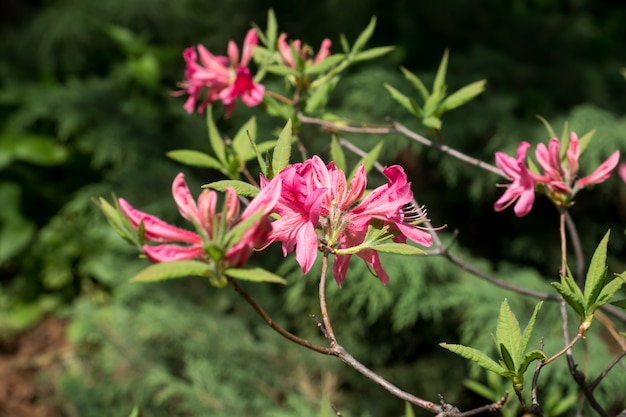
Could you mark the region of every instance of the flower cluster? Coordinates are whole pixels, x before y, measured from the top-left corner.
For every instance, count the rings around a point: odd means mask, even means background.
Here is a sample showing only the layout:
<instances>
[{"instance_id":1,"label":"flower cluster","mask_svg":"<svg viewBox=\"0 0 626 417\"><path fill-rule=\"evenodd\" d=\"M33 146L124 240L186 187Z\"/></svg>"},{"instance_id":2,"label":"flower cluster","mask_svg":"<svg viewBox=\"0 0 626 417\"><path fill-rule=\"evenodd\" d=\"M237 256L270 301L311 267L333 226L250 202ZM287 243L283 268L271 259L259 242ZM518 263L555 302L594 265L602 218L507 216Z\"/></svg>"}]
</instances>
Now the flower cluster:
<instances>
[{"instance_id":1,"label":"flower cluster","mask_svg":"<svg viewBox=\"0 0 626 417\"><path fill-rule=\"evenodd\" d=\"M234 110L237 97L241 97L242 102L251 108L261 103L265 90L264 86L253 81L248 65L252 57L253 49L258 43L258 38L254 29L250 29L245 38L240 59L238 46L231 40L228 45L227 56L215 56L202 45L198 45L196 50L193 46L184 50L183 55L186 62L185 81L180 84L182 91L175 93L180 95L185 94L189 95L184 107L188 113L193 113L196 107L201 114L213 101L221 100L225 108L226 117L230 116ZM205 88L207 90L203 101L201 97ZM201 103L197 106L197 102L201 100Z\"/></svg>"},{"instance_id":2,"label":"flower cluster","mask_svg":"<svg viewBox=\"0 0 626 417\"><path fill-rule=\"evenodd\" d=\"M183 174L179 173L172 183L172 192L180 214L195 226L196 232L185 230L169 224L158 218L135 209L124 198L118 200L122 212L136 230L142 229L144 239L153 244L144 244L142 250L152 262L167 262L183 260L201 259L211 262L219 263L222 269L245 265L253 249L267 245L272 228L268 215L278 200L281 190L281 180L278 178L266 184L265 188L255 197L239 217L240 205L236 192L231 188L226 188L224 207L223 212L216 212L217 195L215 191L203 190L196 203L185 182ZM245 222L246 230L237 241L230 241L227 233Z\"/></svg>"},{"instance_id":3,"label":"flower cluster","mask_svg":"<svg viewBox=\"0 0 626 417\"><path fill-rule=\"evenodd\" d=\"M278 38L277 46L279 53L284 64L291 68L295 69L297 65L292 52L292 48L300 57L304 62L312 54L312 50L306 46L303 48L300 40L297 39L291 42L291 47L286 39L288 35L282 32ZM332 44L329 38L325 38L322 42L319 50L316 56L313 60L313 64L317 64L327 58L330 54L330 48Z\"/></svg>"},{"instance_id":4,"label":"flower cluster","mask_svg":"<svg viewBox=\"0 0 626 417\"><path fill-rule=\"evenodd\" d=\"M407 238L423 246L432 245L431 236L416 226L425 220L423 213L413 205L413 194L405 173L401 167L396 165L385 168L383 172L388 179L388 183L375 189L362 200L367 182L364 166L360 166L348 186L345 174L331 162L326 166L319 157L315 156L304 162L291 165L281 171L278 177L282 179L282 193L273 211L281 217L273 225L272 240L282 242L284 255L295 249L297 260L305 273L310 270L320 250L336 254L332 271L339 286L345 278L351 254L341 254L341 249L352 248L362 244L368 231L368 226L373 219L378 219L390 228L395 242L405 243ZM377 252L374 247L361 249L357 254L371 267L383 284L387 284L389 277L382 268ZM269 185L262 181L262 190Z\"/></svg>"},{"instance_id":5,"label":"flower cluster","mask_svg":"<svg viewBox=\"0 0 626 417\"><path fill-rule=\"evenodd\" d=\"M500 211L515 203L514 212L519 217L525 216L533 208L535 188L542 191L559 207L565 208L569 206L575 194L581 189L587 186L601 183L607 180L619 161L619 151L616 151L591 174L582 178L578 178L580 148L578 136L573 131L570 135L569 144L562 158L561 153L561 145L559 139L553 137L547 146L542 143L538 144L535 151L536 158L542 173L533 172L526 165L526 154L530 144L523 141L518 147L516 159L501 152L495 154L496 164L512 182L506 185L507 189L503 195L494 203L494 210Z\"/></svg>"}]
</instances>

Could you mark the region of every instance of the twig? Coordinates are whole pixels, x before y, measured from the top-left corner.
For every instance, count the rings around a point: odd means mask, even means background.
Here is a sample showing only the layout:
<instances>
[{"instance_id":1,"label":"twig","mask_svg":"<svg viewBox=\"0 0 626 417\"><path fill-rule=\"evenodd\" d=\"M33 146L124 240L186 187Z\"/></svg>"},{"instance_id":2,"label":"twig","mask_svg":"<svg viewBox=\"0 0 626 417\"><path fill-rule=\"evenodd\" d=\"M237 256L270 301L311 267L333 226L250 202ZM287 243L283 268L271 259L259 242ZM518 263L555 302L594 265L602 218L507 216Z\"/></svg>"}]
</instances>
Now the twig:
<instances>
[{"instance_id":1,"label":"twig","mask_svg":"<svg viewBox=\"0 0 626 417\"><path fill-rule=\"evenodd\" d=\"M502 408L508 399L508 392L506 392L504 396L498 401L492 404L487 405L479 407L475 409L460 413L457 417L465 417L474 415L485 412L493 412L498 410Z\"/></svg>"},{"instance_id":2,"label":"twig","mask_svg":"<svg viewBox=\"0 0 626 417\"><path fill-rule=\"evenodd\" d=\"M332 349L337 343L337 341L330 321L330 317L328 313L325 293L327 269L328 263L328 257L329 253L326 249L322 261L322 268L319 285L319 296L321 313L325 331L325 335L329 342Z\"/></svg>"},{"instance_id":3,"label":"twig","mask_svg":"<svg viewBox=\"0 0 626 417\"><path fill-rule=\"evenodd\" d=\"M540 405L538 399L538 380L540 372L543 366L542 362L538 361L536 365L534 374L533 375L531 390L531 412L537 417L543 417ZM544 345L544 339L542 336L539 347L539 350L543 351Z\"/></svg>"},{"instance_id":4,"label":"twig","mask_svg":"<svg viewBox=\"0 0 626 417\"><path fill-rule=\"evenodd\" d=\"M589 388L592 392L595 389L602 380L610 371L615 365L619 363L624 356L626 356L626 351L622 351L607 367L593 382L589 384Z\"/></svg>"}]
</instances>

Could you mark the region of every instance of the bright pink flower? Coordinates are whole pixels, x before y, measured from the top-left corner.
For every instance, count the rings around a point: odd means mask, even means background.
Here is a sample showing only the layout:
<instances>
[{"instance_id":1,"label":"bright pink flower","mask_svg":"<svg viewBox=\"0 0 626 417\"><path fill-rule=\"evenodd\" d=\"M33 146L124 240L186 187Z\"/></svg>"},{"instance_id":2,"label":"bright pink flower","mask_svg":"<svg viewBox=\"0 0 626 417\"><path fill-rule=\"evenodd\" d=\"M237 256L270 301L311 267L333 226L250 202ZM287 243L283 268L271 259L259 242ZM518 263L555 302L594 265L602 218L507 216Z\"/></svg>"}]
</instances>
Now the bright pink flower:
<instances>
[{"instance_id":1,"label":"bright pink flower","mask_svg":"<svg viewBox=\"0 0 626 417\"><path fill-rule=\"evenodd\" d=\"M362 164L348 186L345 174L332 163L325 165L319 157L315 156L305 162L291 165L278 175L283 181L282 194L274 210L281 217L274 222L273 239L282 242L284 255L296 248L296 258L304 272L308 272L316 259L318 250L335 250L351 248L362 244L371 220L378 219L397 233L393 240L397 242L405 242L407 238L424 246L432 245L431 235L416 227L418 222L425 220L422 213L412 205L413 195L405 173L400 166L387 167L383 172L388 178L388 183L377 188L361 201L368 181ZM357 253L376 273L384 285L390 279L382 268L377 252L372 249L365 249ZM338 285L344 280L351 254L336 255L333 272Z\"/></svg>"},{"instance_id":2,"label":"bright pink flower","mask_svg":"<svg viewBox=\"0 0 626 417\"><path fill-rule=\"evenodd\" d=\"M495 202L494 208L497 212L505 209L515 202L514 211L517 217L523 217L531 210L535 198L534 194L535 180L525 164L526 155L527 151L530 146L529 142L523 142L518 146L517 153L517 159L501 152L495 152L496 164L513 183L506 185L507 188L504 194Z\"/></svg>"},{"instance_id":3,"label":"bright pink flower","mask_svg":"<svg viewBox=\"0 0 626 417\"><path fill-rule=\"evenodd\" d=\"M301 40L293 40L290 46L286 39L287 35L286 33L281 33L278 39L277 45L279 53L284 63L291 68L296 68L296 63L292 51L292 49L299 54L303 60L307 60L308 56L312 51L309 47L302 48ZM318 53L311 63L316 64L327 58L330 54L330 49L332 42L326 37L322 42Z\"/></svg>"},{"instance_id":4,"label":"bright pink flower","mask_svg":"<svg viewBox=\"0 0 626 417\"><path fill-rule=\"evenodd\" d=\"M196 203L185 182L183 173L179 173L174 180L172 186L172 193L181 216L193 224L198 232L187 231L171 225L153 216L135 209L125 199L119 198L120 208L136 230L142 222L145 231L144 238L155 245L146 244L141 248L152 262L167 262L180 260L203 259L223 262L225 267L241 266L246 263L253 249L263 246L267 243L272 227L268 216L280 196L281 180L279 179L267 183L265 188L251 202L239 218L240 204L235 191L231 188L226 189L224 211L216 214L217 192L203 189ZM251 216L260 212L264 214L249 227L238 242L231 243L223 241L227 232ZM223 252L218 259L213 259L204 248L210 248Z\"/></svg>"},{"instance_id":5,"label":"bright pink flower","mask_svg":"<svg viewBox=\"0 0 626 417\"><path fill-rule=\"evenodd\" d=\"M200 57L200 63L198 63L198 55L193 47L187 48L183 53L187 66L185 73L185 81L180 84L183 90L174 94L178 95L186 94L190 95L184 106L185 110L189 113L193 112L205 89L207 90L205 98L198 107L198 112L202 113L210 103L221 99L225 107L226 118L230 116L234 110L236 98L240 97L247 106L252 107L261 103L265 90L264 86L253 81L248 65L252 57L253 49L258 43L258 38L254 29L250 29L244 40L241 61L239 57L239 49L233 40L229 41L227 56L213 56L203 45L198 45L197 49Z\"/></svg>"}]
</instances>

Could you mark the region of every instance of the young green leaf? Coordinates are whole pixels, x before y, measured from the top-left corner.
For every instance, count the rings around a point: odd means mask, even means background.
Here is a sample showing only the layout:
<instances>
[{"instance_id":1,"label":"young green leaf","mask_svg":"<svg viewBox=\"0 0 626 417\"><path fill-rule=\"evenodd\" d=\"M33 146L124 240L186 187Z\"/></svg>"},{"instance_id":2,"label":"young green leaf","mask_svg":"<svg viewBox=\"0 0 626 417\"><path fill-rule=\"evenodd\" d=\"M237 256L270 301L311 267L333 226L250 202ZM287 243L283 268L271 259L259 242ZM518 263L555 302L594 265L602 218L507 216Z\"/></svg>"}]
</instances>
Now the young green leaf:
<instances>
[{"instance_id":1,"label":"young green leaf","mask_svg":"<svg viewBox=\"0 0 626 417\"><path fill-rule=\"evenodd\" d=\"M129 221L121 212L117 203L114 199L116 206L115 208L104 199L101 197L97 200L99 201L93 200L94 202L104 215L109 223L122 238L128 242L136 246L141 246L139 243L137 233Z\"/></svg>"},{"instance_id":2,"label":"young green leaf","mask_svg":"<svg viewBox=\"0 0 626 417\"><path fill-rule=\"evenodd\" d=\"M244 234L258 221L265 215L262 210L259 210L237 224L231 229L227 233L224 239L227 242L224 250L226 251L233 247L236 244L240 242Z\"/></svg>"},{"instance_id":3,"label":"young green leaf","mask_svg":"<svg viewBox=\"0 0 626 417\"><path fill-rule=\"evenodd\" d=\"M291 119L288 119L286 124L280 134L274 150L271 167L274 174L277 174L286 167L289 163L291 153L292 139L292 124Z\"/></svg>"},{"instance_id":4,"label":"young green leaf","mask_svg":"<svg viewBox=\"0 0 626 417\"><path fill-rule=\"evenodd\" d=\"M578 315L581 320L585 317L585 310L582 297L573 292L565 285L561 283L553 282L551 284L557 291L574 310ZM564 279L562 276L562 283Z\"/></svg>"},{"instance_id":5,"label":"young green leaf","mask_svg":"<svg viewBox=\"0 0 626 417\"><path fill-rule=\"evenodd\" d=\"M203 262L192 260L187 260L183 261L161 262L150 266L141 271L132 278L131 281L136 282L155 282L169 279L182 278L190 276L201 276L208 277L211 275L212 269L210 265Z\"/></svg>"},{"instance_id":6,"label":"young green leaf","mask_svg":"<svg viewBox=\"0 0 626 417\"><path fill-rule=\"evenodd\" d=\"M422 98L422 100L426 101L430 95L429 91L419 78L419 77L404 67L401 67L401 71L402 71L405 77L416 89L419 93Z\"/></svg>"},{"instance_id":7,"label":"young green leaf","mask_svg":"<svg viewBox=\"0 0 626 417\"><path fill-rule=\"evenodd\" d=\"M502 358L502 362L501 362L504 366L505 368L516 373L517 373L517 368L516 363L513 359L509 351L503 343L499 343L499 350Z\"/></svg>"},{"instance_id":8,"label":"young green leaf","mask_svg":"<svg viewBox=\"0 0 626 417\"><path fill-rule=\"evenodd\" d=\"M543 302L539 302L536 306L530 319L528 323L523 332L519 351L522 356L525 352L531 336L536 320L538 313L542 306ZM520 357L518 363L522 358Z\"/></svg>"},{"instance_id":9,"label":"young green leaf","mask_svg":"<svg viewBox=\"0 0 626 417\"><path fill-rule=\"evenodd\" d=\"M600 293L596 299L594 303L590 308L591 312L593 312L603 305L609 302L609 301L613 296L622 286L626 281L626 279L621 275L617 275L617 277L603 287Z\"/></svg>"},{"instance_id":10,"label":"young green leaf","mask_svg":"<svg viewBox=\"0 0 626 417\"><path fill-rule=\"evenodd\" d=\"M376 18L374 15L371 19L368 25L358 37L355 42L350 53L352 59L360 52L372 35L374 31L376 24Z\"/></svg>"},{"instance_id":11,"label":"young green leaf","mask_svg":"<svg viewBox=\"0 0 626 417\"><path fill-rule=\"evenodd\" d=\"M447 97L441 104L438 112L440 115L448 111L456 108L470 101L485 91L486 80L480 80L463 87Z\"/></svg>"},{"instance_id":12,"label":"young green leaf","mask_svg":"<svg viewBox=\"0 0 626 417\"><path fill-rule=\"evenodd\" d=\"M182 150L173 150L166 153L166 156L173 160L189 166L214 169L219 171L224 172L224 167L218 160L209 155L198 151L181 149Z\"/></svg>"},{"instance_id":13,"label":"young green leaf","mask_svg":"<svg viewBox=\"0 0 626 417\"><path fill-rule=\"evenodd\" d=\"M420 118L424 115L417 111L414 104L412 103L410 98L399 91L390 85L384 82L384 87L388 90L394 100L403 107L411 113Z\"/></svg>"},{"instance_id":14,"label":"young green leaf","mask_svg":"<svg viewBox=\"0 0 626 417\"><path fill-rule=\"evenodd\" d=\"M374 59L384 55L390 52L396 48L393 46L383 46L381 47L375 47L359 53L354 57L353 62L357 62Z\"/></svg>"},{"instance_id":15,"label":"young green leaf","mask_svg":"<svg viewBox=\"0 0 626 417\"><path fill-rule=\"evenodd\" d=\"M406 255L423 255L425 252L421 249L410 245L399 243L395 243L385 243L377 244L371 247L373 249L379 252L392 253Z\"/></svg>"},{"instance_id":16,"label":"young green leaf","mask_svg":"<svg viewBox=\"0 0 626 417\"><path fill-rule=\"evenodd\" d=\"M548 132L550 138L552 138L556 137L556 135L554 131L546 119L539 115L535 116L540 120Z\"/></svg>"},{"instance_id":17,"label":"young green leaf","mask_svg":"<svg viewBox=\"0 0 626 417\"><path fill-rule=\"evenodd\" d=\"M582 154L589 145L591 142L591 140L597 129L593 129L593 130L582 136L579 140L580 153Z\"/></svg>"},{"instance_id":18,"label":"young green leaf","mask_svg":"<svg viewBox=\"0 0 626 417\"><path fill-rule=\"evenodd\" d=\"M269 48L273 48L277 40L278 26L275 14L272 8L268 9L267 24L267 29L266 33L267 39L267 45Z\"/></svg>"},{"instance_id":19,"label":"young green leaf","mask_svg":"<svg viewBox=\"0 0 626 417\"><path fill-rule=\"evenodd\" d=\"M232 147L238 159L240 164L242 164L246 161L253 158L255 154L250 144L250 139L256 143L257 131L256 117L252 116L236 133L232 141Z\"/></svg>"},{"instance_id":20,"label":"young green leaf","mask_svg":"<svg viewBox=\"0 0 626 417\"><path fill-rule=\"evenodd\" d=\"M329 70L333 67L338 64L345 59L345 54L334 54L319 62L305 69L304 74L309 74L309 75L321 73L325 72Z\"/></svg>"},{"instance_id":21,"label":"young green leaf","mask_svg":"<svg viewBox=\"0 0 626 417\"><path fill-rule=\"evenodd\" d=\"M330 155L331 159L335 164L337 168L345 172L347 168L346 163L345 155L342 148L337 140L336 135L332 135L331 139L330 150Z\"/></svg>"},{"instance_id":22,"label":"young green leaf","mask_svg":"<svg viewBox=\"0 0 626 417\"><path fill-rule=\"evenodd\" d=\"M246 268L230 268L225 271L224 274L232 278L249 281L260 282L266 282L275 283L286 284L286 281L281 277L273 273L261 268L255 267L248 267Z\"/></svg>"},{"instance_id":23,"label":"young green leaf","mask_svg":"<svg viewBox=\"0 0 626 417\"><path fill-rule=\"evenodd\" d=\"M381 141L366 155L362 158L359 162L363 164L366 174L370 171L374 164L378 159L379 154L382 148L383 142ZM353 178L358 168L358 163L353 169L350 174L347 178Z\"/></svg>"},{"instance_id":24,"label":"young green leaf","mask_svg":"<svg viewBox=\"0 0 626 417\"><path fill-rule=\"evenodd\" d=\"M609 230L603 238L596 249L592 257L586 278L584 290L584 304L586 308L595 302L597 297L605 284L607 271L606 262L607 250L607 246L610 234Z\"/></svg>"},{"instance_id":25,"label":"young green leaf","mask_svg":"<svg viewBox=\"0 0 626 417\"><path fill-rule=\"evenodd\" d=\"M439 103L445 97L446 91L446 86L445 81L448 63L449 50L445 49L440 65L436 74L433 86L432 96L436 97L436 102Z\"/></svg>"},{"instance_id":26,"label":"young green leaf","mask_svg":"<svg viewBox=\"0 0 626 417\"><path fill-rule=\"evenodd\" d=\"M410 403L406 402L405 403L405 416L403 417L415 417L415 415L411 406Z\"/></svg>"},{"instance_id":27,"label":"young green leaf","mask_svg":"<svg viewBox=\"0 0 626 417\"><path fill-rule=\"evenodd\" d=\"M211 106L207 106L206 111L207 115L206 120L210 143L212 148L221 164L225 168L227 167L226 152L225 146L221 136L218 131L213 119Z\"/></svg>"},{"instance_id":28,"label":"young green leaf","mask_svg":"<svg viewBox=\"0 0 626 417\"><path fill-rule=\"evenodd\" d=\"M517 370L518 375L523 375L531 363L536 360L546 360L547 356L540 350L533 350L526 353L520 362L519 368Z\"/></svg>"},{"instance_id":29,"label":"young green leaf","mask_svg":"<svg viewBox=\"0 0 626 417\"><path fill-rule=\"evenodd\" d=\"M202 188L208 188L223 192L228 187L234 188L238 195L249 197L254 197L258 194L260 190L256 187L246 182L238 180L221 180L203 185Z\"/></svg>"},{"instance_id":30,"label":"young green leaf","mask_svg":"<svg viewBox=\"0 0 626 417\"><path fill-rule=\"evenodd\" d=\"M461 345L455 344L440 343L440 346L451 351L456 354L474 362L480 366L490 371L500 374L506 371L503 367L488 356L476 349Z\"/></svg>"},{"instance_id":31,"label":"young green leaf","mask_svg":"<svg viewBox=\"0 0 626 417\"><path fill-rule=\"evenodd\" d=\"M508 368L515 371L518 364L518 358L521 356L519 351L522 338L519 323L513 312L511 310L506 299L505 299L501 305L497 325L495 337L502 353L502 346L504 346L511 355L514 366ZM503 352L503 359L506 359Z\"/></svg>"}]
</instances>

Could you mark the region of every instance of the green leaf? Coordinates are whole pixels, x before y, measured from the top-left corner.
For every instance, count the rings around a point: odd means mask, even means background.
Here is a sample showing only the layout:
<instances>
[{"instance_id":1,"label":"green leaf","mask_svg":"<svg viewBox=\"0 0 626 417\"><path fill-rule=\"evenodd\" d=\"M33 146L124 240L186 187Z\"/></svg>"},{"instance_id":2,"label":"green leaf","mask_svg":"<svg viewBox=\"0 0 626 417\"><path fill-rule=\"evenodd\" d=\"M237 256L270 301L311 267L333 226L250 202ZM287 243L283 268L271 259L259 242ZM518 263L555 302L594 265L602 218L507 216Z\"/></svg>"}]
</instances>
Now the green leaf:
<instances>
[{"instance_id":1,"label":"green leaf","mask_svg":"<svg viewBox=\"0 0 626 417\"><path fill-rule=\"evenodd\" d=\"M243 196L250 197L254 197L258 194L260 190L256 187L246 182L238 180L221 180L203 185L202 188L208 188L223 192L228 187L234 188L237 194Z\"/></svg>"},{"instance_id":2,"label":"green leaf","mask_svg":"<svg viewBox=\"0 0 626 417\"><path fill-rule=\"evenodd\" d=\"M349 42L343 33L341 33L340 36L340 43L342 47L342 49L345 54L348 54L350 50Z\"/></svg>"},{"instance_id":3,"label":"green leaf","mask_svg":"<svg viewBox=\"0 0 626 417\"><path fill-rule=\"evenodd\" d=\"M595 302L592 307L593 307L593 311L589 311L588 313L592 313L594 311L598 308L607 303L622 286L626 281L626 280L622 275L618 275L617 277L603 287Z\"/></svg>"},{"instance_id":4,"label":"green leaf","mask_svg":"<svg viewBox=\"0 0 626 417\"><path fill-rule=\"evenodd\" d=\"M421 249L407 244L397 243L380 243L370 247L379 252L392 253L406 255L423 255L425 252Z\"/></svg>"},{"instance_id":5,"label":"green leaf","mask_svg":"<svg viewBox=\"0 0 626 417\"><path fill-rule=\"evenodd\" d=\"M528 367L533 361L538 360L546 360L547 356L540 350L534 350L527 352L521 361L519 368L517 369L517 373L522 376L526 371Z\"/></svg>"},{"instance_id":6,"label":"green leaf","mask_svg":"<svg viewBox=\"0 0 626 417\"><path fill-rule=\"evenodd\" d=\"M436 101L438 104L442 100L446 93L446 86L445 81L447 69L448 61L449 50L446 49L443 56L439 67L434 80L433 89L431 97L436 97Z\"/></svg>"},{"instance_id":7,"label":"green leaf","mask_svg":"<svg viewBox=\"0 0 626 417\"><path fill-rule=\"evenodd\" d=\"M238 158L240 164L243 164L247 161L254 158L255 154L254 150L251 146L250 141L251 140L256 142L257 130L256 118L253 115L238 131L235 135L232 141L232 147Z\"/></svg>"},{"instance_id":8,"label":"green leaf","mask_svg":"<svg viewBox=\"0 0 626 417\"><path fill-rule=\"evenodd\" d=\"M416 89L419 93L422 98L422 100L426 101L430 94L426 87L419 78L418 76L411 72L407 69L401 66L401 70L405 77Z\"/></svg>"},{"instance_id":9,"label":"green leaf","mask_svg":"<svg viewBox=\"0 0 626 417\"><path fill-rule=\"evenodd\" d=\"M271 165L273 173L276 175L286 167L289 163L291 153L292 139L292 124L291 119L288 119L278 138L274 151Z\"/></svg>"},{"instance_id":10,"label":"green leaf","mask_svg":"<svg viewBox=\"0 0 626 417\"><path fill-rule=\"evenodd\" d=\"M411 113L417 117L421 118L423 114L421 112L417 111L416 107L409 97L400 92L396 89L390 85L384 82L384 87L388 90L394 100Z\"/></svg>"},{"instance_id":11,"label":"green leaf","mask_svg":"<svg viewBox=\"0 0 626 417\"><path fill-rule=\"evenodd\" d=\"M268 175L268 168L263 156L260 151L252 137L248 136L249 140L249 141L256 156L260 169L264 176L270 179L272 178Z\"/></svg>"},{"instance_id":12,"label":"green leaf","mask_svg":"<svg viewBox=\"0 0 626 417\"><path fill-rule=\"evenodd\" d=\"M231 268L227 269L224 273L228 276L237 279L249 281L260 282L268 282L275 283L286 284L286 281L281 277L273 273L261 268L255 267L251 267L247 268Z\"/></svg>"},{"instance_id":13,"label":"green leaf","mask_svg":"<svg viewBox=\"0 0 626 417\"><path fill-rule=\"evenodd\" d=\"M538 313L542 306L543 302L539 302L536 306L530 319L526 327L525 328L523 333L519 350L520 355L523 355L526 350L529 341L535 324ZM521 356L518 361L522 359Z\"/></svg>"},{"instance_id":14,"label":"green leaf","mask_svg":"<svg viewBox=\"0 0 626 417\"><path fill-rule=\"evenodd\" d=\"M162 262L149 266L134 276L130 281L137 282L153 282L171 279L188 277L189 276L199 276L208 277L212 274L212 269L210 265L203 262L191 260L186 260L184 261Z\"/></svg>"},{"instance_id":15,"label":"green leaf","mask_svg":"<svg viewBox=\"0 0 626 417\"><path fill-rule=\"evenodd\" d=\"M500 394L493 391L488 387L476 381L467 379L463 381L463 385L470 390L488 400L493 402L497 401L501 398Z\"/></svg>"},{"instance_id":16,"label":"green leaf","mask_svg":"<svg viewBox=\"0 0 626 417\"><path fill-rule=\"evenodd\" d=\"M606 281L607 268L606 265L607 245L611 231L608 231L603 238L596 249L592 257L586 277L584 292L584 305L587 309L595 302Z\"/></svg>"},{"instance_id":17,"label":"green leaf","mask_svg":"<svg viewBox=\"0 0 626 417\"><path fill-rule=\"evenodd\" d=\"M139 417L139 410L137 406L135 406L131 412L132 413L128 416L131 417Z\"/></svg>"},{"instance_id":18,"label":"green leaf","mask_svg":"<svg viewBox=\"0 0 626 417\"><path fill-rule=\"evenodd\" d=\"M359 52L360 52L372 35L374 31L376 24L376 18L377 17L373 16L370 21L368 25L361 33L356 40L354 44L350 53L351 58L354 59Z\"/></svg>"},{"instance_id":19,"label":"green leaf","mask_svg":"<svg viewBox=\"0 0 626 417\"><path fill-rule=\"evenodd\" d=\"M211 156L195 150L186 150L175 150L167 152L166 156L173 160L189 166L213 169L224 172L224 167L220 162Z\"/></svg>"},{"instance_id":20,"label":"green leaf","mask_svg":"<svg viewBox=\"0 0 626 417\"><path fill-rule=\"evenodd\" d=\"M213 119L212 112L212 106L207 106L206 111L207 115L206 120L209 138L211 146L222 166L224 170L228 171L227 170L228 163L227 163L225 146L221 136L218 131Z\"/></svg>"},{"instance_id":21,"label":"green leaf","mask_svg":"<svg viewBox=\"0 0 626 417\"><path fill-rule=\"evenodd\" d=\"M347 169L345 155L342 148L339 143L334 133L331 138L330 151L330 156L332 161L334 161L336 167L345 173Z\"/></svg>"},{"instance_id":22,"label":"green leaf","mask_svg":"<svg viewBox=\"0 0 626 417\"><path fill-rule=\"evenodd\" d=\"M509 351L503 343L499 343L499 350L504 364L507 369L516 373L517 373L517 368L516 363L513 359Z\"/></svg>"},{"instance_id":23,"label":"green leaf","mask_svg":"<svg viewBox=\"0 0 626 417\"><path fill-rule=\"evenodd\" d=\"M354 57L353 62L357 62L374 59L384 55L390 52L396 48L393 46L383 46L381 47L375 47L359 53Z\"/></svg>"},{"instance_id":24,"label":"green leaf","mask_svg":"<svg viewBox=\"0 0 626 417\"><path fill-rule=\"evenodd\" d=\"M619 300L611 302L610 304L622 309L626 309L626 299L621 299L623 300Z\"/></svg>"},{"instance_id":25,"label":"green leaf","mask_svg":"<svg viewBox=\"0 0 626 417\"><path fill-rule=\"evenodd\" d=\"M554 131L546 119L539 115L535 116L541 121L548 132L550 138L552 138L556 137L556 135Z\"/></svg>"},{"instance_id":26,"label":"green leaf","mask_svg":"<svg viewBox=\"0 0 626 417\"><path fill-rule=\"evenodd\" d=\"M122 213L117 204L117 200L115 200L116 207L115 208L104 199L101 196L96 202L95 198L93 201L100 210L117 233L128 242L136 246L141 246L138 239L137 232L132 226L129 220Z\"/></svg>"},{"instance_id":27,"label":"green leaf","mask_svg":"<svg viewBox=\"0 0 626 417\"><path fill-rule=\"evenodd\" d=\"M301 73L295 69L292 68L284 65L269 65L265 67L266 71L276 75L283 76L291 76L300 77Z\"/></svg>"},{"instance_id":28,"label":"green leaf","mask_svg":"<svg viewBox=\"0 0 626 417\"><path fill-rule=\"evenodd\" d=\"M440 346L451 351L456 354L474 362L480 366L490 371L501 375L505 370L503 367L488 356L476 349L462 345L454 344L440 343Z\"/></svg>"},{"instance_id":29,"label":"green leaf","mask_svg":"<svg viewBox=\"0 0 626 417\"><path fill-rule=\"evenodd\" d=\"M240 242L244 234L256 223L263 217L267 215L261 210L259 210L248 217L244 219L239 221L233 228L229 230L223 240L226 242L225 252L227 251L236 244Z\"/></svg>"},{"instance_id":30,"label":"green leaf","mask_svg":"<svg viewBox=\"0 0 626 417\"><path fill-rule=\"evenodd\" d=\"M0 168L5 166L15 159L43 166L52 166L61 164L67 159L68 153L66 148L57 143L55 138L41 135L9 131L4 131L0 136Z\"/></svg>"},{"instance_id":31,"label":"green leaf","mask_svg":"<svg viewBox=\"0 0 626 417\"><path fill-rule=\"evenodd\" d=\"M519 323L513 312L512 312L506 299L505 299L501 305L496 330L496 340L499 345L504 345L511 355L515 366L508 369L515 370L517 365L517 361L520 356L519 351L522 338Z\"/></svg>"},{"instance_id":32,"label":"green leaf","mask_svg":"<svg viewBox=\"0 0 626 417\"><path fill-rule=\"evenodd\" d=\"M441 114L458 107L470 101L481 93L485 91L486 80L480 80L463 87L447 97L442 103L438 113Z\"/></svg>"},{"instance_id":33,"label":"green leaf","mask_svg":"<svg viewBox=\"0 0 626 417\"><path fill-rule=\"evenodd\" d=\"M410 403L409 402L405 402L405 413L404 417L415 417L415 415L412 408Z\"/></svg>"},{"instance_id":34,"label":"green leaf","mask_svg":"<svg viewBox=\"0 0 626 417\"><path fill-rule=\"evenodd\" d=\"M333 67L338 64L345 59L345 54L334 54L329 56L323 60L305 69L304 74L308 74L311 75L325 72L329 70Z\"/></svg>"},{"instance_id":35,"label":"green leaf","mask_svg":"<svg viewBox=\"0 0 626 417\"><path fill-rule=\"evenodd\" d=\"M579 316L581 320L585 317L585 309L583 305L582 297L578 297L574 292L570 291L568 287L560 283L552 282L551 284L559 293L565 300L574 310Z\"/></svg>"},{"instance_id":36,"label":"green leaf","mask_svg":"<svg viewBox=\"0 0 626 417\"><path fill-rule=\"evenodd\" d=\"M323 83L318 85L317 87L313 88L313 84L315 84L322 79L319 79L311 85L312 90L306 102L305 109L305 113L309 114L315 111L320 108L323 108L326 104L331 91L335 88L336 85L340 78L336 76L332 77Z\"/></svg>"},{"instance_id":37,"label":"green leaf","mask_svg":"<svg viewBox=\"0 0 626 417\"><path fill-rule=\"evenodd\" d=\"M432 129L439 130L441 129L441 120L437 117L427 117L422 120L422 124L427 127Z\"/></svg>"},{"instance_id":38,"label":"green leaf","mask_svg":"<svg viewBox=\"0 0 626 417\"><path fill-rule=\"evenodd\" d=\"M267 24L267 45L271 48L273 48L277 40L278 26L275 14L272 8L268 9Z\"/></svg>"},{"instance_id":39,"label":"green leaf","mask_svg":"<svg viewBox=\"0 0 626 417\"><path fill-rule=\"evenodd\" d=\"M379 154L382 148L383 142L381 141L366 155L358 162L363 164L366 174L370 171L374 164L378 159ZM350 179L354 177L358 168L358 163L353 169L348 177L346 177Z\"/></svg>"}]
</instances>

